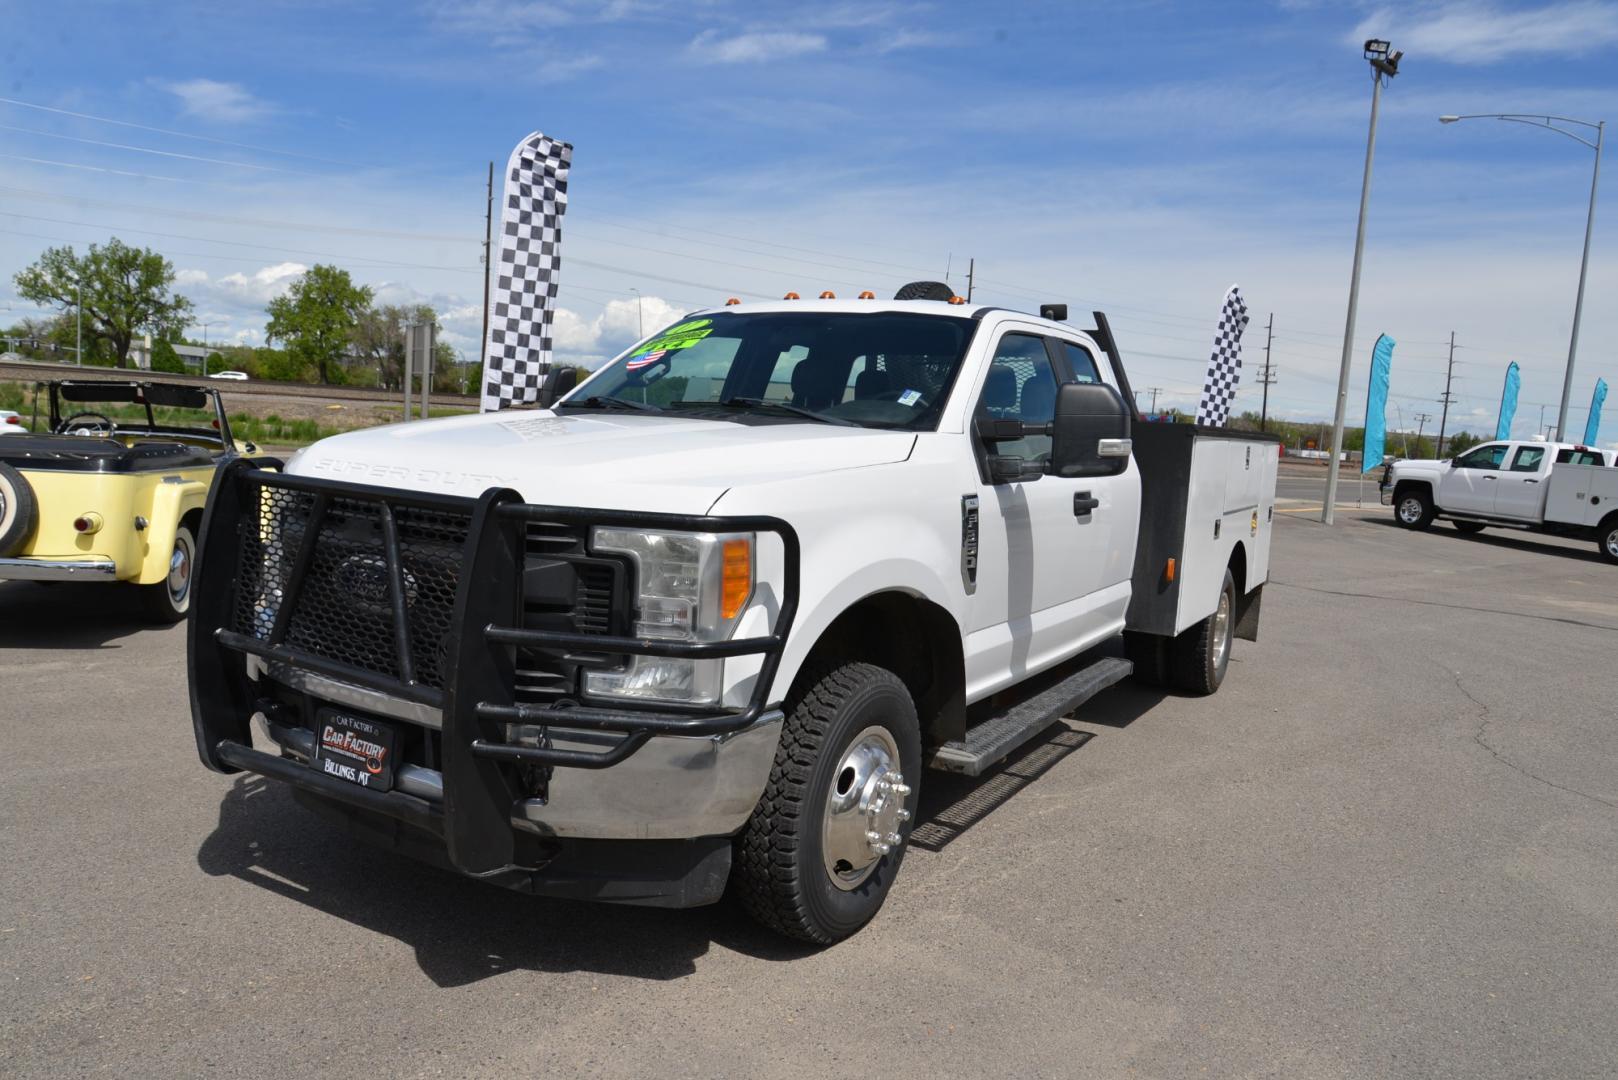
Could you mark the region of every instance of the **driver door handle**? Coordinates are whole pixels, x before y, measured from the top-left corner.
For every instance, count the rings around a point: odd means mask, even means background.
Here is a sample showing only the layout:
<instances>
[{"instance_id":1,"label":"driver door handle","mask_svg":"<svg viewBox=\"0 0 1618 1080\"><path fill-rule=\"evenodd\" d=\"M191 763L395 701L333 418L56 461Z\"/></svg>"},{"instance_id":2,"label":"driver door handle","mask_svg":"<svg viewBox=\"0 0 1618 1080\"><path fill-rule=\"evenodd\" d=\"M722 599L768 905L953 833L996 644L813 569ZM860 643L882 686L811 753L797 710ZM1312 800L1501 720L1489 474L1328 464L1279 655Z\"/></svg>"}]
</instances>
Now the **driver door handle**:
<instances>
[{"instance_id":1,"label":"driver door handle","mask_svg":"<svg viewBox=\"0 0 1618 1080\"><path fill-rule=\"evenodd\" d=\"M1090 516L1091 512L1101 505L1100 500L1093 497L1089 491L1075 493L1073 501L1073 512L1075 516L1081 518Z\"/></svg>"}]
</instances>

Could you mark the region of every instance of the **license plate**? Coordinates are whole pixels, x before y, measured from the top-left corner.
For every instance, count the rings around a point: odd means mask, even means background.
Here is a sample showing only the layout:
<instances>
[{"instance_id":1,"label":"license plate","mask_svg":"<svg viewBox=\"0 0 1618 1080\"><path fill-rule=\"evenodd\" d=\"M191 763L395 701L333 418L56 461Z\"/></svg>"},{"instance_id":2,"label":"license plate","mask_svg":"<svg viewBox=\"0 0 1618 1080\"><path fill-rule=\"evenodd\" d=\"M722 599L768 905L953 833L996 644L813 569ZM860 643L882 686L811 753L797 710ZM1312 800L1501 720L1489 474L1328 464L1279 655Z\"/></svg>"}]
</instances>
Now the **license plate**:
<instances>
[{"instance_id":1,"label":"license plate","mask_svg":"<svg viewBox=\"0 0 1618 1080\"><path fill-rule=\"evenodd\" d=\"M395 731L390 725L330 709L322 709L317 718L317 740L314 767L324 774L376 791L388 791L392 787L395 762Z\"/></svg>"}]
</instances>

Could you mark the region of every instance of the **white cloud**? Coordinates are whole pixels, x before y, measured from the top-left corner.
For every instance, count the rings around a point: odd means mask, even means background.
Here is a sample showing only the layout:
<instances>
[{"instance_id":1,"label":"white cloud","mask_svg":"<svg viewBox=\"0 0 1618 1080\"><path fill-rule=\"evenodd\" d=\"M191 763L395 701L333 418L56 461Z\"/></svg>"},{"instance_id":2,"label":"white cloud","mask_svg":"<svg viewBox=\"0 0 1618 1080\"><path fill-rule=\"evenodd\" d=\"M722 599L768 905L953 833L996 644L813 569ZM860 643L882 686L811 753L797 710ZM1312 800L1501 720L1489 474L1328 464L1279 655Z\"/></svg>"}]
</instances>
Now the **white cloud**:
<instances>
[{"instance_id":1,"label":"white cloud","mask_svg":"<svg viewBox=\"0 0 1618 1080\"><path fill-rule=\"evenodd\" d=\"M637 303L635 299L609 301L594 317L588 318L566 307L557 309L554 326L554 341L558 357L590 366L618 353L644 336L652 334L676 321L687 309L655 296L645 296Z\"/></svg>"},{"instance_id":2,"label":"white cloud","mask_svg":"<svg viewBox=\"0 0 1618 1080\"><path fill-rule=\"evenodd\" d=\"M184 81L162 83L162 87L179 98L185 114L206 120L227 123L238 123L255 119L274 111L274 106L254 96L239 84L216 81L204 77Z\"/></svg>"},{"instance_id":3,"label":"white cloud","mask_svg":"<svg viewBox=\"0 0 1618 1080\"><path fill-rule=\"evenodd\" d=\"M828 40L822 34L793 31L752 31L724 38L718 31L710 30L699 34L691 43L688 50L703 60L721 63L751 63L775 61L826 50Z\"/></svg>"},{"instance_id":4,"label":"white cloud","mask_svg":"<svg viewBox=\"0 0 1618 1080\"><path fill-rule=\"evenodd\" d=\"M1532 10L1505 10L1493 4L1457 2L1401 8L1381 7L1360 23L1351 36L1356 43L1372 37L1386 38L1415 58L1430 58L1461 64L1487 64L1517 55L1578 55L1618 43L1618 5L1600 0L1565 0Z\"/></svg>"}]
</instances>

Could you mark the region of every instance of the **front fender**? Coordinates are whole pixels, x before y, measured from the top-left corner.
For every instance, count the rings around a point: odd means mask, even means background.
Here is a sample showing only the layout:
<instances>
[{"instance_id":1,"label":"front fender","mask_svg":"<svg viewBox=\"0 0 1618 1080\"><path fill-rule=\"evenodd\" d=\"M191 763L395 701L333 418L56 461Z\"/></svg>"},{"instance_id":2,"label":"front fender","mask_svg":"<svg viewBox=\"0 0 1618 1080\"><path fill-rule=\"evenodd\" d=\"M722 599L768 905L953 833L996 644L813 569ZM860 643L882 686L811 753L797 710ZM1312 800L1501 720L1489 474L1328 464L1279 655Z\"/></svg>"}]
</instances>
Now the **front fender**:
<instances>
[{"instance_id":1,"label":"front fender","mask_svg":"<svg viewBox=\"0 0 1618 1080\"><path fill-rule=\"evenodd\" d=\"M144 554L138 575L133 580L139 584L155 584L167 579L178 526L187 513L201 510L206 503L208 484L195 480L184 480L179 482L167 481L157 484L153 494Z\"/></svg>"}]
</instances>

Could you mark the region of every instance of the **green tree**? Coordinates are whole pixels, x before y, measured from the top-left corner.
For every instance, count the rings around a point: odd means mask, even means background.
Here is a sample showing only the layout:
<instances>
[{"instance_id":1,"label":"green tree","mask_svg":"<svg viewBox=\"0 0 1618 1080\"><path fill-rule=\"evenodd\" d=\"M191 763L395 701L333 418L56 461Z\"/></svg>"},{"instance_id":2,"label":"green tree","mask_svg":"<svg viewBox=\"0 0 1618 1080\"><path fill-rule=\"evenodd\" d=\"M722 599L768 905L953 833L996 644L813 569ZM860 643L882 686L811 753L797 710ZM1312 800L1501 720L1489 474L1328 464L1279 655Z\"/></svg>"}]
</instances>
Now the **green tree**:
<instances>
[{"instance_id":1,"label":"green tree","mask_svg":"<svg viewBox=\"0 0 1618 1080\"><path fill-rule=\"evenodd\" d=\"M186 370L183 360L169 341L160 339L153 342L151 362L151 370L161 372L179 374L185 374Z\"/></svg>"},{"instance_id":2,"label":"green tree","mask_svg":"<svg viewBox=\"0 0 1618 1080\"><path fill-rule=\"evenodd\" d=\"M1454 457L1485 441L1481 438L1467 431L1456 431L1447 436L1444 443L1444 449L1446 457Z\"/></svg>"},{"instance_id":3,"label":"green tree","mask_svg":"<svg viewBox=\"0 0 1618 1080\"><path fill-rule=\"evenodd\" d=\"M86 353L100 339L109 343L118 367L127 367L130 349L135 338L146 331L166 338L190 323L191 301L170 291L175 277L173 265L153 250L130 247L114 237L104 246L92 244L84 256L77 256L71 246L47 249L35 263L13 277L19 295L35 303L56 305L64 315L82 307Z\"/></svg>"},{"instance_id":4,"label":"green tree","mask_svg":"<svg viewBox=\"0 0 1618 1080\"><path fill-rule=\"evenodd\" d=\"M223 355L216 351L208 354L205 360L205 374L215 374L221 371L227 370L227 363Z\"/></svg>"},{"instance_id":5,"label":"green tree","mask_svg":"<svg viewBox=\"0 0 1618 1080\"><path fill-rule=\"evenodd\" d=\"M346 271L333 266L316 264L292 285L287 294L272 300L266 308L270 318L265 330L268 340L283 342L296 365L305 370L313 366L322 385L341 380L341 362L351 347L360 318L371 302L372 292L369 288L355 285Z\"/></svg>"}]
</instances>

